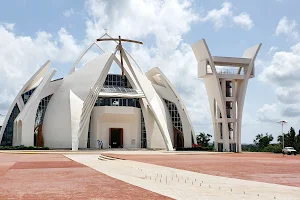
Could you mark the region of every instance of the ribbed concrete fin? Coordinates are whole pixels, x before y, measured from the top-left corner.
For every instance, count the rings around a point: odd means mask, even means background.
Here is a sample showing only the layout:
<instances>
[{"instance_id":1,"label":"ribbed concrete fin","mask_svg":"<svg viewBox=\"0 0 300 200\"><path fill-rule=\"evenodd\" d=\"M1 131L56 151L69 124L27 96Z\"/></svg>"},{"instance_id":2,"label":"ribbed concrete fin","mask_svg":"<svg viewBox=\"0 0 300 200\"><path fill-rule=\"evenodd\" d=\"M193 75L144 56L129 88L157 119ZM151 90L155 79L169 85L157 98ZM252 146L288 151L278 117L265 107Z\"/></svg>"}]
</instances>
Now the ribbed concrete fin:
<instances>
[{"instance_id":1,"label":"ribbed concrete fin","mask_svg":"<svg viewBox=\"0 0 300 200\"><path fill-rule=\"evenodd\" d=\"M169 134L167 122L166 117L166 115L164 111L164 105L161 98L159 97L151 83L144 74L143 74L136 68L131 66L131 65L127 56L125 52L123 50L124 59L132 74L134 79L138 82L137 83L143 92L145 96L145 98L150 107L153 114L155 120L159 128L163 138L166 146L168 150L173 150L173 147L171 139Z\"/></svg>"}]
</instances>

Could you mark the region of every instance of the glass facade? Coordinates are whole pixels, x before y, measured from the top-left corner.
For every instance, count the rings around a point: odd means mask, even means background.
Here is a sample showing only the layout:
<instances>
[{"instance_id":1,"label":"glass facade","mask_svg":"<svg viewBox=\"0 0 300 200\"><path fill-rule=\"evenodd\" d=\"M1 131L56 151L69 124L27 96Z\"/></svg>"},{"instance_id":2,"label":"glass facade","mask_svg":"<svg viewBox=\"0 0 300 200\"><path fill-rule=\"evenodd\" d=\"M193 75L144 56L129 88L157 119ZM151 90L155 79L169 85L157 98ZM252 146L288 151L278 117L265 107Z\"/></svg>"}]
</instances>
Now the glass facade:
<instances>
[{"instance_id":1,"label":"glass facade","mask_svg":"<svg viewBox=\"0 0 300 200\"><path fill-rule=\"evenodd\" d=\"M127 88L132 88L132 87L128 80L126 76L124 76L117 74L108 74L104 83L104 86L119 86Z\"/></svg>"},{"instance_id":2,"label":"glass facade","mask_svg":"<svg viewBox=\"0 0 300 200\"><path fill-rule=\"evenodd\" d=\"M222 125L224 124L220 123L219 123L220 137L220 139L223 139L223 126Z\"/></svg>"},{"instance_id":3,"label":"glass facade","mask_svg":"<svg viewBox=\"0 0 300 200\"><path fill-rule=\"evenodd\" d=\"M231 101L226 101L226 110L227 118L233 118L233 102Z\"/></svg>"},{"instance_id":4,"label":"glass facade","mask_svg":"<svg viewBox=\"0 0 300 200\"><path fill-rule=\"evenodd\" d=\"M24 104L26 104L33 93L37 87L33 88L30 90L26 92L21 95L23 100ZM53 82L58 81L64 79L62 78L57 78L59 79L51 80L51 82Z\"/></svg>"},{"instance_id":5,"label":"glass facade","mask_svg":"<svg viewBox=\"0 0 300 200\"><path fill-rule=\"evenodd\" d=\"M233 92L232 83L233 85L232 81L226 81L226 97L233 97Z\"/></svg>"},{"instance_id":6,"label":"glass facade","mask_svg":"<svg viewBox=\"0 0 300 200\"><path fill-rule=\"evenodd\" d=\"M183 131L181 119L178 111L176 105L172 102L165 99L164 100L169 110L170 115L172 120L173 126L179 130L183 133Z\"/></svg>"},{"instance_id":7,"label":"glass facade","mask_svg":"<svg viewBox=\"0 0 300 200\"><path fill-rule=\"evenodd\" d=\"M235 139L233 138L233 134L234 126L233 128L234 124L231 122L229 122L228 125L229 135L229 139Z\"/></svg>"},{"instance_id":8,"label":"glass facade","mask_svg":"<svg viewBox=\"0 0 300 200\"><path fill-rule=\"evenodd\" d=\"M41 99L39 105L37 109L35 121L34 132L35 130L34 137L34 145L37 146L43 146L43 140L39 140L39 136L38 135L39 133L42 134L42 125L44 118L45 113L49 102L52 96L52 94L48 96Z\"/></svg>"},{"instance_id":9,"label":"glass facade","mask_svg":"<svg viewBox=\"0 0 300 200\"><path fill-rule=\"evenodd\" d=\"M87 148L90 148L90 134L91 130L90 132L91 128L91 116L89 122L88 135L87 144Z\"/></svg>"},{"instance_id":10,"label":"glass facade","mask_svg":"<svg viewBox=\"0 0 300 200\"><path fill-rule=\"evenodd\" d=\"M144 119L142 109L141 110L141 148L147 148L147 143L146 132L146 128Z\"/></svg>"},{"instance_id":11,"label":"glass facade","mask_svg":"<svg viewBox=\"0 0 300 200\"><path fill-rule=\"evenodd\" d=\"M135 89L129 88L118 86L105 85L101 88L101 92L116 93L137 93Z\"/></svg>"},{"instance_id":12,"label":"glass facade","mask_svg":"<svg viewBox=\"0 0 300 200\"><path fill-rule=\"evenodd\" d=\"M98 98L96 101L95 106L119 106L132 107L141 108L138 98L122 98L102 97L98 97ZM141 109L141 148L147 148L147 144L146 129L145 122L142 111ZM89 147L89 137L88 139L88 149ZM90 127L89 129L89 133L88 136L90 133Z\"/></svg>"},{"instance_id":13,"label":"glass facade","mask_svg":"<svg viewBox=\"0 0 300 200\"><path fill-rule=\"evenodd\" d=\"M13 135L14 121L20 112L19 108L18 107L16 103L15 105L8 120L7 124L4 131L1 143L1 146L12 146Z\"/></svg>"},{"instance_id":14,"label":"glass facade","mask_svg":"<svg viewBox=\"0 0 300 200\"><path fill-rule=\"evenodd\" d=\"M140 108L139 98L120 98L102 97L98 97L98 99L96 101L95 106L118 106L135 107Z\"/></svg>"},{"instance_id":15,"label":"glass facade","mask_svg":"<svg viewBox=\"0 0 300 200\"><path fill-rule=\"evenodd\" d=\"M101 87L101 92L114 93L137 93L135 89L133 89L131 85L126 76L123 76L119 74L108 74L102 88ZM141 107L138 98L126 98L104 97L99 97L96 101L95 106L117 106L134 107L139 108ZM146 131L145 124L142 112L141 110L141 148L147 148ZM89 137L90 133L90 129L89 127L88 138L88 144L87 146L89 149L90 145Z\"/></svg>"},{"instance_id":16,"label":"glass facade","mask_svg":"<svg viewBox=\"0 0 300 200\"><path fill-rule=\"evenodd\" d=\"M21 95L24 103L25 105L27 103L30 97L33 93L36 88L34 88L26 92Z\"/></svg>"},{"instance_id":17,"label":"glass facade","mask_svg":"<svg viewBox=\"0 0 300 200\"><path fill-rule=\"evenodd\" d=\"M168 108L171 118L174 129L174 147L177 148L184 147L184 140L182 124L181 120L180 115L177 109L176 104L175 104L172 102L165 99L164 100Z\"/></svg>"},{"instance_id":18,"label":"glass facade","mask_svg":"<svg viewBox=\"0 0 300 200\"><path fill-rule=\"evenodd\" d=\"M52 96L52 94L48 96L43 98L40 102L36 113L35 123L35 127L40 124L43 123L44 116L47 108L47 106Z\"/></svg>"}]
</instances>

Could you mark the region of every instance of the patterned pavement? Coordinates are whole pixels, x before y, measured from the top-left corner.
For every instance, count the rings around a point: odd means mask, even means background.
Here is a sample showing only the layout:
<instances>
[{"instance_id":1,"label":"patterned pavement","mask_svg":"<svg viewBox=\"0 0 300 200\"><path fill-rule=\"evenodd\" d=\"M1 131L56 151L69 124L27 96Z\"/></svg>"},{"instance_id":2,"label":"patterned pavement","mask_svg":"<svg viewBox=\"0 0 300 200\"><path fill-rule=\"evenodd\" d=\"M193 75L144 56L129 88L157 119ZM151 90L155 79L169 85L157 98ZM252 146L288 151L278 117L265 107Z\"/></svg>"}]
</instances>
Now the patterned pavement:
<instances>
[{"instance_id":1,"label":"patterned pavement","mask_svg":"<svg viewBox=\"0 0 300 200\"><path fill-rule=\"evenodd\" d=\"M60 154L12 154L0 153L0 200L13 199L21 199L32 200L41 199L45 200L50 199L62 200L69 199L75 200L76 199L94 199L92 200L101 199L171 199L161 195L157 194L110 177L81 164L73 161Z\"/></svg>"}]
</instances>

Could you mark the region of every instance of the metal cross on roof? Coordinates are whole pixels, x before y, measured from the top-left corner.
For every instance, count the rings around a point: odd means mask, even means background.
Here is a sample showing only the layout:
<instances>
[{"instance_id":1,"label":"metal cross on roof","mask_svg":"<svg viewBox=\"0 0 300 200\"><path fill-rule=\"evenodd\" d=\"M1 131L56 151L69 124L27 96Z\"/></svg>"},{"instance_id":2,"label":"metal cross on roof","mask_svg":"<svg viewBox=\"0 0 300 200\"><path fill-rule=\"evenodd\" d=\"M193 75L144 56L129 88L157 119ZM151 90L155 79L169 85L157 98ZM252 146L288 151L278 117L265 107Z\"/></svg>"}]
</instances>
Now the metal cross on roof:
<instances>
[{"instance_id":1,"label":"metal cross on roof","mask_svg":"<svg viewBox=\"0 0 300 200\"><path fill-rule=\"evenodd\" d=\"M123 48L122 46L122 42L128 42L140 44L144 44L142 42L134 40L126 39L122 39L120 35L119 38L100 38L95 41L114 41L118 42L118 47L117 47L120 52L120 59L122 71L122 77L124 77L124 72L123 59L122 52Z\"/></svg>"}]
</instances>

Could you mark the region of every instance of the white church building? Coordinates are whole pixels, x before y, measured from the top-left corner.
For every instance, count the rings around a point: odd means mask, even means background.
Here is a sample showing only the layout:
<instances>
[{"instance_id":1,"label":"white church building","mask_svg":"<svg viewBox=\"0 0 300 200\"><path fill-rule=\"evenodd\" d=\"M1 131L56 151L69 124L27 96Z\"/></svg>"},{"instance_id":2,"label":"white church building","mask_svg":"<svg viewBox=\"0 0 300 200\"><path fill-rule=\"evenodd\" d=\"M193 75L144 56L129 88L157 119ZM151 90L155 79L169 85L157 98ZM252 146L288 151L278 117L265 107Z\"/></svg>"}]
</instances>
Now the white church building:
<instances>
[{"instance_id":1,"label":"white church building","mask_svg":"<svg viewBox=\"0 0 300 200\"><path fill-rule=\"evenodd\" d=\"M118 43L114 52L103 52L97 57L76 70L76 66L93 45L103 51L97 42L93 42L80 56L65 77L53 80L56 70L50 67L51 62L47 61L24 85L15 98L8 111L1 130L0 139L2 146L45 146L51 148L68 148L74 150L81 148L98 148L97 140L103 141L103 148L136 148L165 149L172 150L177 147L192 147L192 143L197 143L189 116L179 95L168 79L159 68L153 68L144 73L129 53ZM109 72L112 65L119 66L125 74L113 74ZM109 35L105 34L102 38L112 39Z\"/></svg>"}]
</instances>

